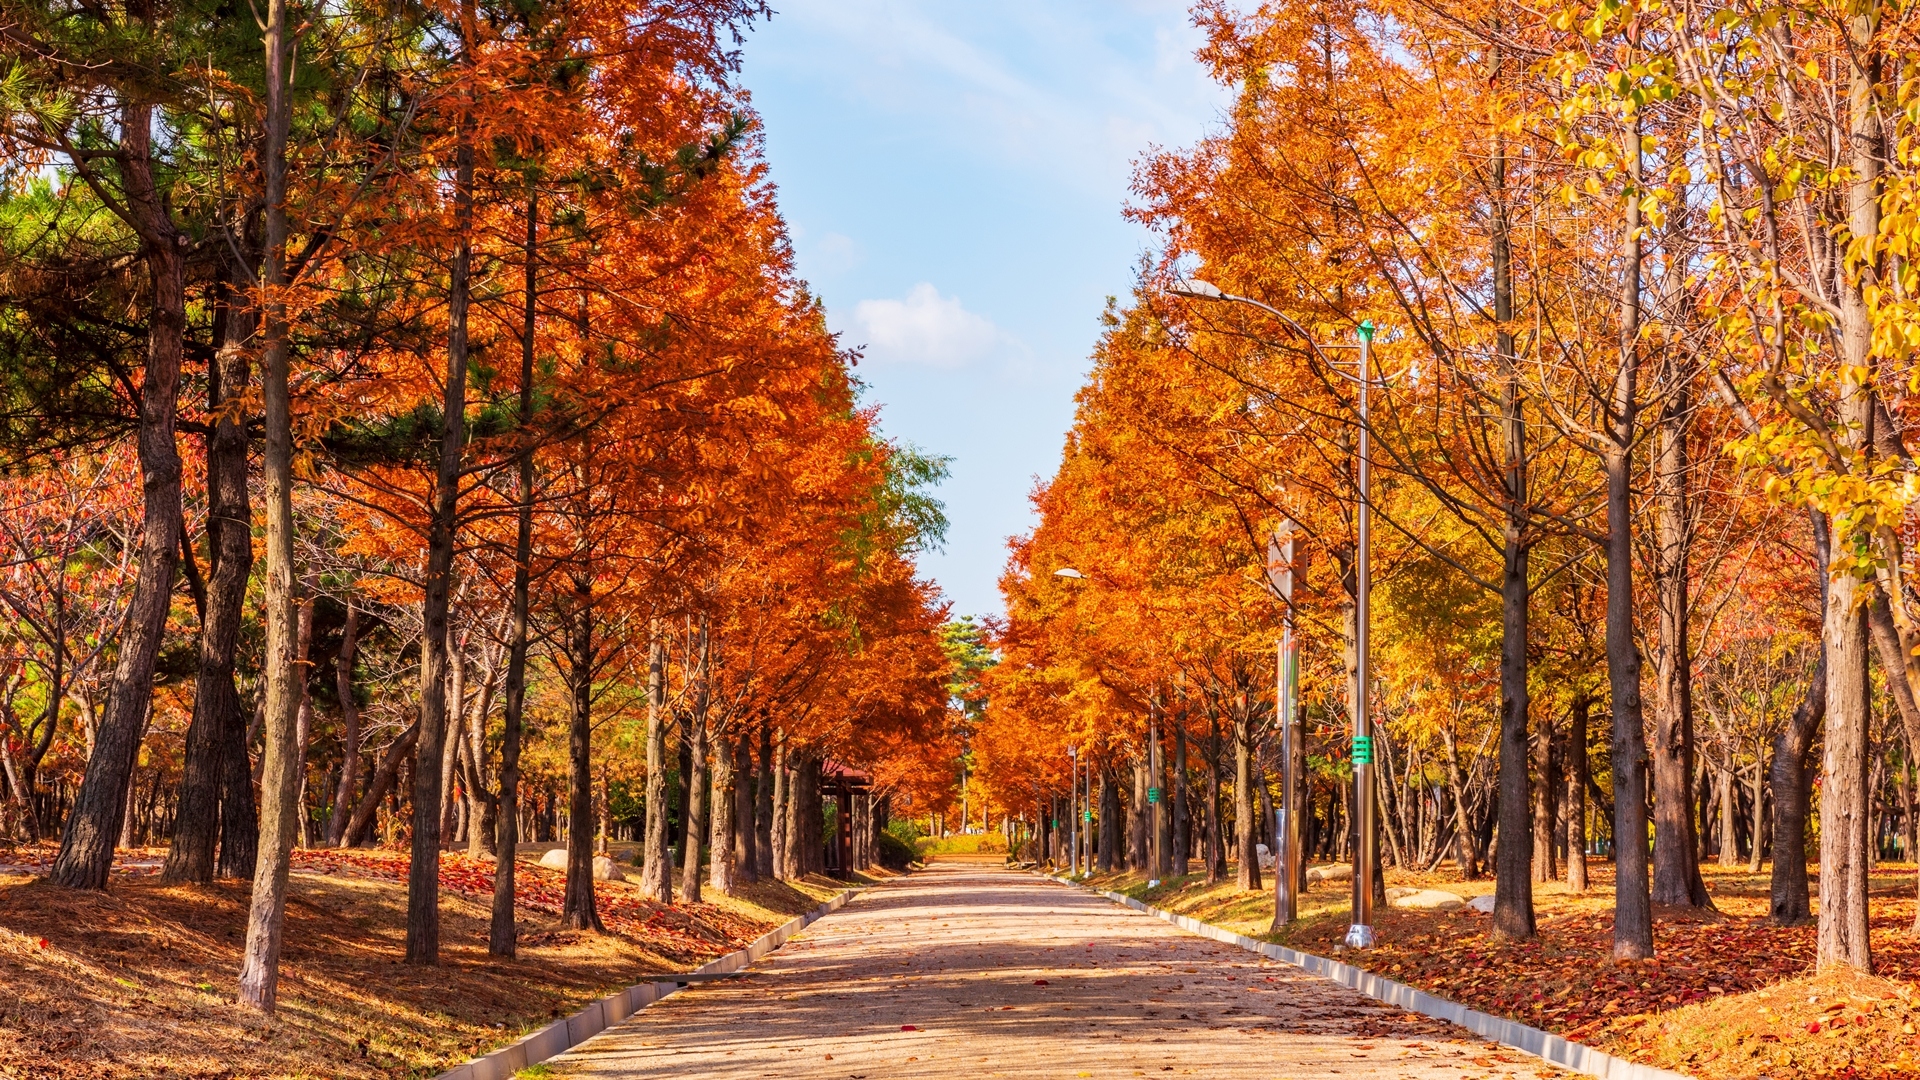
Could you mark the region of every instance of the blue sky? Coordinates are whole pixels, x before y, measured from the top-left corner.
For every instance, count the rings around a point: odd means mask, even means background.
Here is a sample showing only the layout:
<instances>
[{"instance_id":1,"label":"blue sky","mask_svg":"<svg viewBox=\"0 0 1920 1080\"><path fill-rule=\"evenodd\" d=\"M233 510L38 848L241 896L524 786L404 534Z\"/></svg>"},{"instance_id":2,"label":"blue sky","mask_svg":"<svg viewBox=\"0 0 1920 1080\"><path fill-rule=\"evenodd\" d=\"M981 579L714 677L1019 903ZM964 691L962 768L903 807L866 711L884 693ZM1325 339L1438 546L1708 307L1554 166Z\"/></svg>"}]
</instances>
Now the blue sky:
<instances>
[{"instance_id":1,"label":"blue sky","mask_svg":"<svg viewBox=\"0 0 1920 1080\"><path fill-rule=\"evenodd\" d=\"M746 43L744 81L765 121L767 152L803 274L827 305L831 327L867 353L858 370L890 436L952 458L952 476L940 490L952 523L945 550L923 561L961 615L1000 612L996 583L1008 537L1032 527L1028 495L1036 479L1053 474L1106 296L1126 294L1151 235L1122 219L1134 160L1153 146L1188 146L1218 122L1226 98L1191 57L1200 40L1180 0L942 0L776 0L777 16L755 28Z\"/></svg>"}]
</instances>

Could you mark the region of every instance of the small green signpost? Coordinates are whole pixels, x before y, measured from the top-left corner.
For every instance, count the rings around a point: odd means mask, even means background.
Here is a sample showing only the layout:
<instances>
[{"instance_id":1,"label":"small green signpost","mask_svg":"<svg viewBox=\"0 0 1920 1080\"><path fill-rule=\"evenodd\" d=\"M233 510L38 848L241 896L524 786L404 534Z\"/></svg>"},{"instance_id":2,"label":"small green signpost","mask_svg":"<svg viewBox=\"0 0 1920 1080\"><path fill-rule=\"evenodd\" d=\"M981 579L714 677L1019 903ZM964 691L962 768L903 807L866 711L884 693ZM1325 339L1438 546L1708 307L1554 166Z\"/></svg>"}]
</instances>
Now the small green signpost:
<instances>
[{"instance_id":1,"label":"small green signpost","mask_svg":"<svg viewBox=\"0 0 1920 1080\"><path fill-rule=\"evenodd\" d=\"M1355 736L1352 741L1351 758L1352 764L1356 766L1369 764L1373 763L1372 748L1372 738L1368 736Z\"/></svg>"},{"instance_id":2,"label":"small green signpost","mask_svg":"<svg viewBox=\"0 0 1920 1080\"><path fill-rule=\"evenodd\" d=\"M1156 804L1161 801L1161 789L1157 787L1150 787L1148 790L1148 800L1149 804Z\"/></svg>"}]
</instances>

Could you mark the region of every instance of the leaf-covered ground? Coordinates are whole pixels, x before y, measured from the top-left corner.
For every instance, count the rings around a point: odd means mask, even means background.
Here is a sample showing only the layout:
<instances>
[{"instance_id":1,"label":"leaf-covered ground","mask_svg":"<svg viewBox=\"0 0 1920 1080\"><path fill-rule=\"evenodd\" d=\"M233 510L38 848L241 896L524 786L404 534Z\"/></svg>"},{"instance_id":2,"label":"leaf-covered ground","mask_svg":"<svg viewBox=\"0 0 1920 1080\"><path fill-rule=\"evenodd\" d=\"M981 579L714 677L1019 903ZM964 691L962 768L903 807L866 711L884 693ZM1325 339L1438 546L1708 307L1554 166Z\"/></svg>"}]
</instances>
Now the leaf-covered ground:
<instances>
[{"instance_id":1,"label":"leaf-covered ground","mask_svg":"<svg viewBox=\"0 0 1920 1080\"><path fill-rule=\"evenodd\" d=\"M668 909L642 901L631 883L598 883L605 936L559 928L560 876L523 858L520 867L520 956L503 964L485 955L493 862L450 853L442 859L442 965L431 969L403 965L406 855L380 851L309 851L296 855L277 1018L266 1022L233 1002L249 890L244 883L166 887L154 876L161 850L126 852L106 894L77 893L32 876L52 855L45 846L0 852L0 1014L0 1078L20 1078L425 1078L653 974L685 970L744 944L845 886L825 879L749 886L742 897Z\"/></svg>"},{"instance_id":2,"label":"leaf-covered ground","mask_svg":"<svg viewBox=\"0 0 1920 1080\"><path fill-rule=\"evenodd\" d=\"M1636 1060L1704 1077L1843 1080L1920 1075L1920 940L1911 933L1915 915L1915 868L1886 864L1873 877L1873 942L1878 978L1812 977L1814 927L1779 928L1766 923L1768 876L1702 867L1717 911L1656 910L1656 958L1645 963L1617 964L1611 960L1611 879L1605 864L1593 868L1594 887L1576 896L1557 883L1534 885L1539 936L1522 943L1494 941L1488 916L1463 909L1447 913L1383 909L1376 914L1379 947L1361 954L1339 950L1349 919L1349 885L1341 881L1310 886L1299 921L1280 934L1269 934L1271 893L1246 893L1190 875L1148 889L1137 875L1104 875L1088 881L1207 921L1320 955L1332 955L1418 988ZM1492 880L1464 881L1448 872L1421 875L1389 871L1387 885L1442 889L1468 897L1492 892Z\"/></svg>"}]
</instances>

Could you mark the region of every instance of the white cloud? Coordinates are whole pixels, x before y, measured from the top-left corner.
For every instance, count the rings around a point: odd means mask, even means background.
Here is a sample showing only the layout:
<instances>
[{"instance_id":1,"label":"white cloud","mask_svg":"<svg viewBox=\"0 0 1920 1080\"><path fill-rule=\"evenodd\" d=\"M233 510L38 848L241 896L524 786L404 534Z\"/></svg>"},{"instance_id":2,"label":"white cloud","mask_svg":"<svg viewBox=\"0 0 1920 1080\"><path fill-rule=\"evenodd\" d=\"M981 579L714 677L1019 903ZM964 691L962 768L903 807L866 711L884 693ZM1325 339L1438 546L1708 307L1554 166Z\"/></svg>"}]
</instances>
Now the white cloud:
<instances>
[{"instance_id":1,"label":"white cloud","mask_svg":"<svg viewBox=\"0 0 1920 1080\"><path fill-rule=\"evenodd\" d=\"M857 343L866 346L866 357L877 361L954 368L991 353L1006 338L992 321L965 309L957 297L943 297L931 283L921 282L913 287L904 299L866 299L856 303L853 313Z\"/></svg>"}]
</instances>

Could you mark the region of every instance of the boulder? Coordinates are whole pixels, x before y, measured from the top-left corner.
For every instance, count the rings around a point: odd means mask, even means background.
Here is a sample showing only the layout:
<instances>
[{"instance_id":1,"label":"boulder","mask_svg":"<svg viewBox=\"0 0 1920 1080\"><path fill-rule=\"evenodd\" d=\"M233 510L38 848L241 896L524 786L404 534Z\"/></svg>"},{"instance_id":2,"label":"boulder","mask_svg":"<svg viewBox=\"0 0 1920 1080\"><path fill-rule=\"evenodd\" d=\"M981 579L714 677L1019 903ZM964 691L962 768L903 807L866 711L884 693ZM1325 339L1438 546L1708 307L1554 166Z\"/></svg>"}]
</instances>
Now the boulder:
<instances>
[{"instance_id":1,"label":"boulder","mask_svg":"<svg viewBox=\"0 0 1920 1080\"><path fill-rule=\"evenodd\" d=\"M1309 867L1306 873L1306 879L1309 884L1325 881L1347 881L1352 879L1353 869L1350 864L1336 864Z\"/></svg>"},{"instance_id":2,"label":"boulder","mask_svg":"<svg viewBox=\"0 0 1920 1080\"><path fill-rule=\"evenodd\" d=\"M1275 856L1265 844L1256 844L1256 859L1260 868L1270 870L1275 866Z\"/></svg>"},{"instance_id":3,"label":"boulder","mask_svg":"<svg viewBox=\"0 0 1920 1080\"><path fill-rule=\"evenodd\" d=\"M1469 909L1477 912L1490 914L1495 908L1495 896L1490 894L1473 897L1467 901L1465 906Z\"/></svg>"},{"instance_id":4,"label":"boulder","mask_svg":"<svg viewBox=\"0 0 1920 1080\"><path fill-rule=\"evenodd\" d=\"M626 876L617 863L612 859L603 855L595 855L592 862L592 875L595 880L604 881L626 881ZM539 860L539 865L545 868L563 872L567 869L568 851L562 846L544 853Z\"/></svg>"},{"instance_id":5,"label":"boulder","mask_svg":"<svg viewBox=\"0 0 1920 1080\"><path fill-rule=\"evenodd\" d=\"M1454 910L1465 906L1466 902L1461 896L1443 890L1398 888L1388 890L1388 902L1391 907L1408 909L1441 911Z\"/></svg>"}]
</instances>

